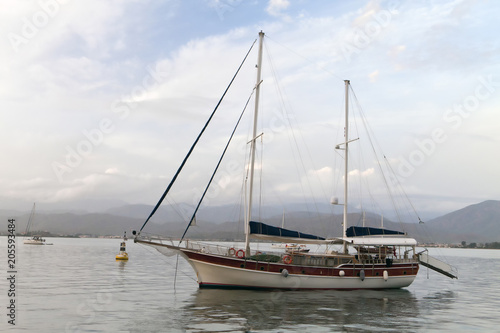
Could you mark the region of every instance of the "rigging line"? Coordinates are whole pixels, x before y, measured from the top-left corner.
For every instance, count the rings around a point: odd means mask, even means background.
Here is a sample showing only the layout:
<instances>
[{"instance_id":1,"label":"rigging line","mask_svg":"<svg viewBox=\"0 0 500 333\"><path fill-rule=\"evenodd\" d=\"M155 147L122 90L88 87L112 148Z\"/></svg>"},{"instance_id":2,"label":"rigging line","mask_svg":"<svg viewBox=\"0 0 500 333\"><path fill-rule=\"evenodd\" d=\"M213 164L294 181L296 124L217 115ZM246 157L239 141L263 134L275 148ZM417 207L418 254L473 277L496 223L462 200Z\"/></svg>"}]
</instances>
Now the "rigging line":
<instances>
[{"instance_id":1,"label":"rigging line","mask_svg":"<svg viewBox=\"0 0 500 333\"><path fill-rule=\"evenodd\" d=\"M249 164L250 159L251 149L250 150L247 143L244 161L244 172L242 172L242 176L240 194L240 215L241 213L241 207L243 207L243 217L248 216L247 193L247 183L250 169ZM241 214L239 217L238 231L239 233L241 224L243 224L245 233L247 230L247 225L245 222L245 218L241 219ZM247 137L250 137L251 132L249 127L247 133Z\"/></svg>"},{"instance_id":2,"label":"rigging line","mask_svg":"<svg viewBox=\"0 0 500 333\"><path fill-rule=\"evenodd\" d=\"M296 136L295 131L287 111L287 106L284 99L282 90L279 84L280 80L278 80L279 77L276 70L273 59L269 50L267 53L272 73L276 80L275 87L280 98L281 103L283 107L283 111L284 121L287 123L290 130L288 134L289 138L289 142L294 160L296 164L297 169L297 173L302 193L306 192L302 183L300 173L298 169L299 165L299 161L305 175L307 176L306 168L302 154L299 148L299 144ZM319 210L318 204L316 200L310 183L309 182L307 188L311 195L312 204L313 204L317 218L321 221L322 219ZM312 157L307 145L305 145L306 151L309 158L309 161L313 161ZM304 143L305 141L300 130L299 129L298 133ZM326 197L326 193L320 181L320 186L323 193ZM308 201L304 200L308 208L309 206ZM296 154L297 152L298 158L298 162ZM295 145L296 151L293 148ZM314 168L314 164L312 167Z\"/></svg>"},{"instance_id":3,"label":"rigging line","mask_svg":"<svg viewBox=\"0 0 500 333\"><path fill-rule=\"evenodd\" d=\"M366 117L363 112L356 95L351 86L351 91L358 106L362 120L363 120L363 124L368 135L367 136L374 154L376 162L378 166L382 176L382 178L386 186L387 191L395 212L397 216L400 223L402 223L401 213L399 208L395 201L390 188L389 183L386 177L379 159L376 152L374 143L373 142L371 132L366 120Z\"/></svg>"},{"instance_id":4,"label":"rigging line","mask_svg":"<svg viewBox=\"0 0 500 333\"><path fill-rule=\"evenodd\" d=\"M34 204L30 214L28 222L26 227L25 236L24 234L25 238L30 230L32 223L34 219L35 209L35 202Z\"/></svg>"},{"instance_id":5,"label":"rigging line","mask_svg":"<svg viewBox=\"0 0 500 333\"><path fill-rule=\"evenodd\" d=\"M241 184L240 193L240 198L238 208L238 215L237 221L238 219L237 230L237 235L241 234L241 232L240 228L243 223L241 222L245 219L242 219L242 212L243 209L243 214L246 214L246 208L245 201L246 203L245 196L245 181L243 180ZM247 216L245 215L243 215L243 216Z\"/></svg>"},{"instance_id":6,"label":"rigging line","mask_svg":"<svg viewBox=\"0 0 500 333\"><path fill-rule=\"evenodd\" d=\"M377 157L377 155L370 131L367 124L365 115L363 114L362 109L360 105L356 95L351 87L352 93L360 111L360 114L363 121L363 124L367 133L368 140L372 149L376 162L380 171L387 190L388 194L393 206L400 223L402 221L401 216L396 204L384 172L380 161Z\"/></svg>"},{"instance_id":7,"label":"rigging line","mask_svg":"<svg viewBox=\"0 0 500 333\"><path fill-rule=\"evenodd\" d=\"M225 96L232 84L239 72L246 60L257 40L254 40L250 48L237 70L230 82L216 106L202 130L191 147L188 153L181 164L159 201L152 211L149 216L140 229L139 233L141 232L150 219L155 213L161 204L186 163L188 159L201 137L214 115Z\"/></svg>"},{"instance_id":8,"label":"rigging line","mask_svg":"<svg viewBox=\"0 0 500 333\"><path fill-rule=\"evenodd\" d=\"M336 171L342 169L343 161L345 157L343 153L341 153L339 149L333 149L333 152L338 156L333 156L333 166L335 174L332 180L332 190L333 194L337 194L341 186L341 180L344 173ZM338 110L336 115L337 123L334 125L337 129L334 143L338 142L345 141L343 132L345 131L344 124L342 124L343 116L345 109L345 95L344 95L336 108Z\"/></svg>"},{"instance_id":9,"label":"rigging line","mask_svg":"<svg viewBox=\"0 0 500 333\"><path fill-rule=\"evenodd\" d=\"M174 294L176 291L176 282L178 267L179 257L179 253L177 253L176 257L176 261L174 277Z\"/></svg>"},{"instance_id":10,"label":"rigging line","mask_svg":"<svg viewBox=\"0 0 500 333\"><path fill-rule=\"evenodd\" d=\"M244 211L245 217L248 216L249 212L251 212L251 208L253 208L248 205L248 183L250 171L250 164L252 151L251 147L250 147L247 152L245 159L245 164L246 172L244 176L242 187L243 187L244 205ZM247 224L244 217L243 221L244 225L244 230L245 232L249 232L248 227L248 222ZM250 131L249 133L249 138L250 136ZM247 147L249 147L247 142Z\"/></svg>"},{"instance_id":11,"label":"rigging line","mask_svg":"<svg viewBox=\"0 0 500 333\"><path fill-rule=\"evenodd\" d=\"M404 195L407 201L411 207L417 217L419 221L423 223L418 213L412 203L398 178L397 179L396 174L393 169L385 155L384 154L384 158L388 167L392 173L393 174L398 186Z\"/></svg>"},{"instance_id":12,"label":"rigging line","mask_svg":"<svg viewBox=\"0 0 500 333\"><path fill-rule=\"evenodd\" d=\"M358 179L357 184L357 189L359 196L359 203L361 212L364 212L364 205L365 201L364 196L365 192L365 188L370 196L370 188L368 183L363 175L363 170L367 170L367 164L364 157L363 150L363 146L360 139L358 146L356 144L357 150L357 156L358 166L355 168L358 170L358 174L356 178ZM354 125L355 126L351 126L350 131L351 137L355 137L360 138L361 131L358 127L358 123L355 119L355 117L350 117L351 121L353 121ZM350 156L354 155L352 148L348 151ZM354 186L349 186L349 190L354 192L355 188ZM352 180L353 177L349 178ZM355 171L354 169L351 171ZM356 134L353 136L351 135ZM352 158L349 159L352 160Z\"/></svg>"},{"instance_id":13,"label":"rigging line","mask_svg":"<svg viewBox=\"0 0 500 333\"><path fill-rule=\"evenodd\" d=\"M324 67L318 64L318 62L315 62L304 56L295 51L289 47L280 43L277 41L269 37L270 36L266 34L266 38L269 39L282 47L295 54L299 57L307 61L312 64L316 65L320 69L329 74L343 81L344 79L335 74Z\"/></svg>"},{"instance_id":14,"label":"rigging line","mask_svg":"<svg viewBox=\"0 0 500 333\"><path fill-rule=\"evenodd\" d=\"M155 253L155 256L159 251L157 250L155 251L154 252L152 247L148 245L148 246L145 245L140 243L136 243L147 251L151 253ZM179 271L185 276L196 282L198 281L194 278L188 273L182 270L177 270ZM172 264L168 261L166 260L165 255L164 255L160 253L160 255L162 259L167 265L172 266Z\"/></svg>"},{"instance_id":15,"label":"rigging line","mask_svg":"<svg viewBox=\"0 0 500 333\"><path fill-rule=\"evenodd\" d=\"M372 187L367 177L363 177L360 169L359 186L359 191L361 199L360 205L362 210L364 211L364 200L363 198L366 190L373 211L379 211L383 217L383 212L381 208L375 199L374 193L372 193ZM358 157L360 164L364 170L369 170L369 165L366 160L366 154L364 154L364 147L361 143L362 140L360 140ZM359 102L354 95L354 99L359 110L359 114L368 137L369 141L371 137L369 133L367 121ZM358 126L358 122L354 122L357 136L361 138L361 130ZM372 143L370 142L373 153L377 160L377 154L374 147ZM367 201L367 206L368 204L368 198Z\"/></svg>"},{"instance_id":16,"label":"rigging line","mask_svg":"<svg viewBox=\"0 0 500 333\"><path fill-rule=\"evenodd\" d=\"M180 205L176 202L174 198L170 197L172 198L167 198L165 199L171 206L180 219L186 222L187 222L187 216L179 209ZM172 201L173 203L170 202Z\"/></svg>"},{"instance_id":17,"label":"rigging line","mask_svg":"<svg viewBox=\"0 0 500 333\"><path fill-rule=\"evenodd\" d=\"M275 69L274 62L270 51L268 50L267 54L270 66L271 71L275 80L275 88L279 96L282 107L281 111L283 115L283 121L288 124L289 128L292 129L291 123L290 123L285 101L283 95L284 95L280 86L278 83L279 82L278 75ZM287 130L287 134L289 141L291 152L293 156L294 161L298 160L297 159L295 149L294 151L291 136L294 140L295 138L293 135L293 129L291 134ZM303 194L305 191L302 182L300 182L301 189ZM298 178L300 181L300 173L296 169ZM296 142L297 150L298 152L298 146ZM294 163L297 165L297 162Z\"/></svg>"},{"instance_id":18,"label":"rigging line","mask_svg":"<svg viewBox=\"0 0 500 333\"><path fill-rule=\"evenodd\" d=\"M260 161L259 180L259 192L260 190L259 197L259 220L262 221L262 209L263 189L263 156L264 152L263 145L263 135L261 135L260 138L261 143L260 148L261 149L260 156Z\"/></svg>"},{"instance_id":19,"label":"rigging line","mask_svg":"<svg viewBox=\"0 0 500 333\"><path fill-rule=\"evenodd\" d=\"M192 223L201 204L212 182L225 155L235 133L238 126L254 92L255 87L247 100L247 101L242 111L234 128L224 149L222 154L210 179L201 197L185 230L179 241L179 246L182 241Z\"/></svg>"},{"instance_id":20,"label":"rigging line","mask_svg":"<svg viewBox=\"0 0 500 333\"><path fill-rule=\"evenodd\" d=\"M295 166L296 166L295 171L297 172L297 176L302 193L306 192L301 180L301 175L298 169L298 164L297 160L300 160L302 163L302 158L300 155L300 151L298 148L298 144L294 135L293 128L289 119L286 104L284 99L282 90L278 82L279 82L278 75L275 69L274 63L270 53L268 50L267 54L270 65L271 70L275 79L275 88L279 96L282 107L283 121L287 124L291 131L286 131L290 148L294 162ZM303 200L305 201L307 207L308 205L307 200ZM295 151L293 143L295 143L296 150ZM295 155L298 153L299 154L299 158ZM304 170L306 168L303 166Z\"/></svg>"}]
</instances>

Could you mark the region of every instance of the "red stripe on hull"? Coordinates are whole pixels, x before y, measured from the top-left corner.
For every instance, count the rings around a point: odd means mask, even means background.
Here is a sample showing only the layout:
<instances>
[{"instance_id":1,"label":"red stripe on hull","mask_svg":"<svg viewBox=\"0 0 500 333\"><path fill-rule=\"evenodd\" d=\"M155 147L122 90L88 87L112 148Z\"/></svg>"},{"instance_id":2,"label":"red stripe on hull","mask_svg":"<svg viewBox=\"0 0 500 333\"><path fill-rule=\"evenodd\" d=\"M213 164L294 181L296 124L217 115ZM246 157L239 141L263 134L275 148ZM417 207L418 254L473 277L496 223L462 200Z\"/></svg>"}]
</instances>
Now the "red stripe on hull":
<instances>
[{"instance_id":1,"label":"red stripe on hull","mask_svg":"<svg viewBox=\"0 0 500 333\"><path fill-rule=\"evenodd\" d=\"M390 267L384 264L345 264L335 267L313 266L305 266L279 263L265 262L205 254L186 250L181 250L189 259L208 263L218 265L254 271L260 271L274 273L280 273L285 269L291 274L297 274L317 276L339 276L339 271L344 271L344 277L354 277L358 276L363 269L366 277L382 277L384 271L388 271L391 277L411 275L417 275L420 266L416 262L410 263L393 263Z\"/></svg>"}]
</instances>

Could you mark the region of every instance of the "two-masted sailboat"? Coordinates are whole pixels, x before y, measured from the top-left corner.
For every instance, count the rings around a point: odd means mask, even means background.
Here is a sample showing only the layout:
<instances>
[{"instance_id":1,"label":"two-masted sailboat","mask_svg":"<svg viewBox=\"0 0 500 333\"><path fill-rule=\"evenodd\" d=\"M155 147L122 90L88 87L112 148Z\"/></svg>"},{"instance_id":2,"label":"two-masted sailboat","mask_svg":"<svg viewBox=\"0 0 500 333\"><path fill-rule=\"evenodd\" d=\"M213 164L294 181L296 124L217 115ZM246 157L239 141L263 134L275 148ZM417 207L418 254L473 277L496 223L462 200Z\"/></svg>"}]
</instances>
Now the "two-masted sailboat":
<instances>
[{"instance_id":1,"label":"two-masted sailboat","mask_svg":"<svg viewBox=\"0 0 500 333\"><path fill-rule=\"evenodd\" d=\"M134 231L135 242L153 246L166 255L174 249L190 263L196 273L200 288L295 289L374 289L401 288L409 286L416 277L421 263L452 278L456 278L456 273L452 267L417 250L417 241L407 236L404 232L389 230L383 228L347 226L348 206L349 146L351 142L357 140L349 137L348 125L349 105L348 101L349 81L345 80L345 130L344 141L336 147L344 152L344 173L343 234L335 238L326 238L265 224L252 219L252 204L255 155L255 144L257 137L257 124L261 83L262 53L264 33L260 31L255 94L254 122L250 153L248 191L245 215L245 245L241 249L188 240L176 240L144 235L141 231L162 202L193 149L194 144L160 200L138 233ZM270 242L317 245L321 252L282 251L276 252L253 249L249 239L258 239ZM195 218L196 211L191 221Z\"/></svg>"}]
</instances>

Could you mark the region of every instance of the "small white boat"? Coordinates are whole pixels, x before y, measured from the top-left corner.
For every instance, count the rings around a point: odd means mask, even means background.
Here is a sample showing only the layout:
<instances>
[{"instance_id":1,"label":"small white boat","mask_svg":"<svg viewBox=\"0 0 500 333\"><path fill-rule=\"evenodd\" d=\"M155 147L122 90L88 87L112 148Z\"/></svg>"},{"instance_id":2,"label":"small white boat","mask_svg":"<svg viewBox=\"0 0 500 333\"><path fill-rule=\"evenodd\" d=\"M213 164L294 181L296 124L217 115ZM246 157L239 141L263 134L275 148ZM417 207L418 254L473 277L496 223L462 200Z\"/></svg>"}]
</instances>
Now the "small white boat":
<instances>
[{"instance_id":1,"label":"small white boat","mask_svg":"<svg viewBox=\"0 0 500 333\"><path fill-rule=\"evenodd\" d=\"M282 243L278 244L272 244L272 248L280 249L284 249L286 252L291 253L306 253L310 251L310 249L304 244L285 243Z\"/></svg>"},{"instance_id":2,"label":"small white boat","mask_svg":"<svg viewBox=\"0 0 500 333\"><path fill-rule=\"evenodd\" d=\"M45 243L45 239L41 238L41 236L37 235L35 235L30 238L24 240L23 242L24 244L35 245L48 245Z\"/></svg>"}]
</instances>

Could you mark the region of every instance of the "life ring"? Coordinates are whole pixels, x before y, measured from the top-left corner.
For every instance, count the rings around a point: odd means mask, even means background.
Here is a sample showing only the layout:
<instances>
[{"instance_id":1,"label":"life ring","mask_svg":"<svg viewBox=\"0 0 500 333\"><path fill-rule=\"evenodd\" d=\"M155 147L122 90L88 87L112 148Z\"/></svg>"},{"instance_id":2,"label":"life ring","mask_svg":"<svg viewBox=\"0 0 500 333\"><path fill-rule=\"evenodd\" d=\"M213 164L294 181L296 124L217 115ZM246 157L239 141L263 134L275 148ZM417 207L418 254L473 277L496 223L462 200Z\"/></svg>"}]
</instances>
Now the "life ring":
<instances>
[{"instance_id":1,"label":"life ring","mask_svg":"<svg viewBox=\"0 0 500 333\"><path fill-rule=\"evenodd\" d=\"M245 251L241 249L240 249L236 252L236 256L241 259L242 258L246 257L245 256Z\"/></svg>"},{"instance_id":2,"label":"life ring","mask_svg":"<svg viewBox=\"0 0 500 333\"><path fill-rule=\"evenodd\" d=\"M230 248L228 251L228 255L233 256L235 255L236 251L234 248Z\"/></svg>"},{"instance_id":3,"label":"life ring","mask_svg":"<svg viewBox=\"0 0 500 333\"><path fill-rule=\"evenodd\" d=\"M285 255L283 258L283 263L287 264L291 264L292 262L292 257L288 255Z\"/></svg>"}]
</instances>

